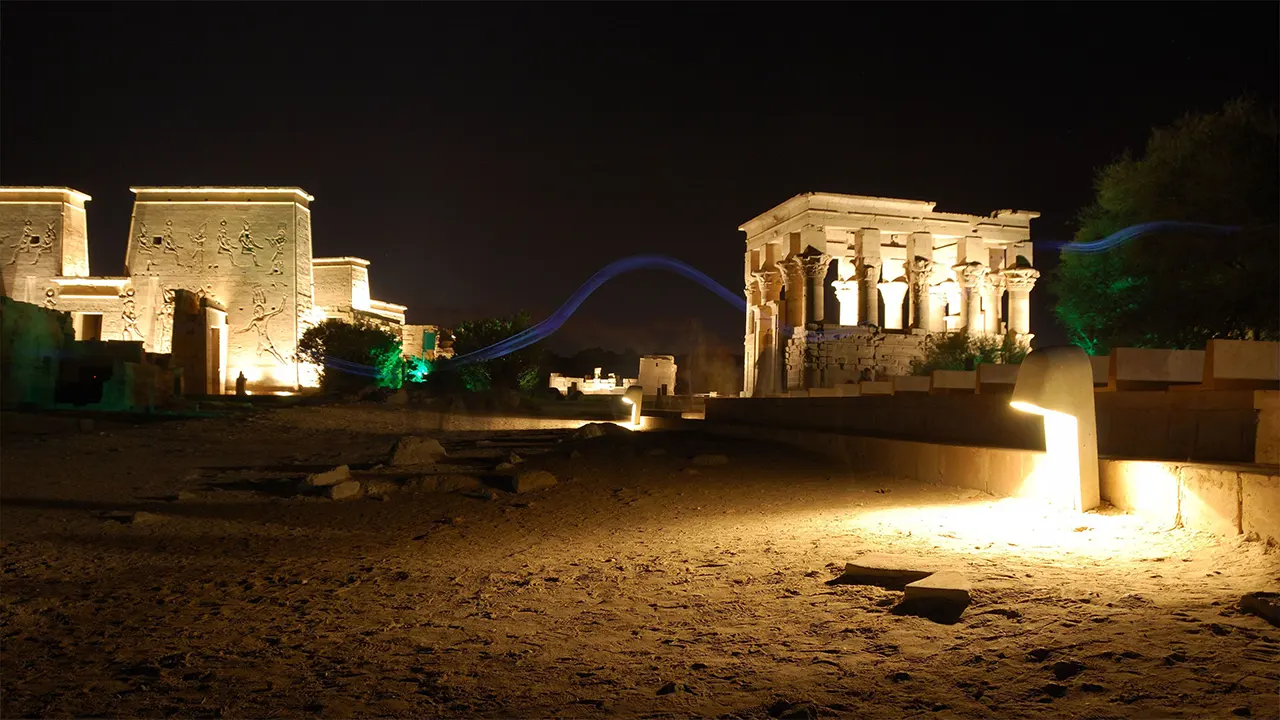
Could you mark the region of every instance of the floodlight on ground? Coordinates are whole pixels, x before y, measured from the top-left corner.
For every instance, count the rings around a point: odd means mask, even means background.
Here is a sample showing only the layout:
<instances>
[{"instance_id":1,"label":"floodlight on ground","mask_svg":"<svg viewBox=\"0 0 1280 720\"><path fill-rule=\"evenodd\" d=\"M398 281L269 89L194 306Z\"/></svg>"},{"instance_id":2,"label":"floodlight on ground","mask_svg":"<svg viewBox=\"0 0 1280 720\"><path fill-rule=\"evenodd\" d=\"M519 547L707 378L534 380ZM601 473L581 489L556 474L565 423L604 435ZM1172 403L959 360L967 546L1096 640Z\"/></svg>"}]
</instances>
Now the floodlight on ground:
<instances>
[{"instance_id":1,"label":"floodlight on ground","mask_svg":"<svg viewBox=\"0 0 1280 720\"><path fill-rule=\"evenodd\" d=\"M1043 416L1047 456L1041 470L1053 476L1049 485L1050 499L1084 511L1097 507L1100 501L1099 468L1097 445L1097 426L1094 399L1092 366L1088 354L1074 345L1037 349L1028 355L1019 369L1010 405L1018 410Z\"/></svg>"},{"instance_id":2,"label":"floodlight on ground","mask_svg":"<svg viewBox=\"0 0 1280 720\"><path fill-rule=\"evenodd\" d=\"M643 388L637 385L631 385L624 393L622 398L623 402L631 406L632 410L631 424L633 428L639 428L641 420L641 408L643 396Z\"/></svg>"}]
</instances>

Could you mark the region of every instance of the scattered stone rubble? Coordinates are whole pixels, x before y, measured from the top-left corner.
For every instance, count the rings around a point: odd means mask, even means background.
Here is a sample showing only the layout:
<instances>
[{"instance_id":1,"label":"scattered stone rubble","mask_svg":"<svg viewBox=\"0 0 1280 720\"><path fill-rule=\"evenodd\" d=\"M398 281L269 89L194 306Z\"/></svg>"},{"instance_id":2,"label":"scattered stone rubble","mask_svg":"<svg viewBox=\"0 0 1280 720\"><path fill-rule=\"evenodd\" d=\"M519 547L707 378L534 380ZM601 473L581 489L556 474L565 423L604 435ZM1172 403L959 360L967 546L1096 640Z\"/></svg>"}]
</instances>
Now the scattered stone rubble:
<instances>
[{"instance_id":1,"label":"scattered stone rubble","mask_svg":"<svg viewBox=\"0 0 1280 720\"><path fill-rule=\"evenodd\" d=\"M904 595L895 612L922 616L941 623L955 623L971 602L970 583L960 572L937 568L913 559L881 554L869 554L860 557L854 562L847 563L843 574L828 582L833 585L851 584L876 586L892 590L902 590Z\"/></svg>"},{"instance_id":2,"label":"scattered stone rubble","mask_svg":"<svg viewBox=\"0 0 1280 720\"><path fill-rule=\"evenodd\" d=\"M441 459L447 457L447 453L441 444L434 438L415 436L404 436L398 440L392 450L389 464L394 467L436 464Z\"/></svg>"}]
</instances>

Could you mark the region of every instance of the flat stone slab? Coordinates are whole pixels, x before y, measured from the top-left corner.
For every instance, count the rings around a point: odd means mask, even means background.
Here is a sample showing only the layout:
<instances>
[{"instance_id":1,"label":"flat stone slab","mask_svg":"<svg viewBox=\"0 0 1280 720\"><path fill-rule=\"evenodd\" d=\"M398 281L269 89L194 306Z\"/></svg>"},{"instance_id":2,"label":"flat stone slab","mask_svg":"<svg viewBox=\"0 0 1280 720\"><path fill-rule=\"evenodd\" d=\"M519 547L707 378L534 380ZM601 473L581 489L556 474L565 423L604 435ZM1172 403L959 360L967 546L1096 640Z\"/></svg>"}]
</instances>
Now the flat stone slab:
<instances>
[{"instance_id":1,"label":"flat stone slab","mask_svg":"<svg viewBox=\"0 0 1280 720\"><path fill-rule=\"evenodd\" d=\"M847 563L843 574L830 582L830 584L850 584L879 586L887 589L902 590L910 583L924 579L936 569L916 559L903 556L883 554L868 554L859 557L853 562Z\"/></svg>"},{"instance_id":2,"label":"flat stone slab","mask_svg":"<svg viewBox=\"0 0 1280 720\"><path fill-rule=\"evenodd\" d=\"M937 600L942 601L969 604L971 586L968 580L958 572L945 570L931 574L924 578L907 584L904 589L906 600L911 601Z\"/></svg>"}]
</instances>

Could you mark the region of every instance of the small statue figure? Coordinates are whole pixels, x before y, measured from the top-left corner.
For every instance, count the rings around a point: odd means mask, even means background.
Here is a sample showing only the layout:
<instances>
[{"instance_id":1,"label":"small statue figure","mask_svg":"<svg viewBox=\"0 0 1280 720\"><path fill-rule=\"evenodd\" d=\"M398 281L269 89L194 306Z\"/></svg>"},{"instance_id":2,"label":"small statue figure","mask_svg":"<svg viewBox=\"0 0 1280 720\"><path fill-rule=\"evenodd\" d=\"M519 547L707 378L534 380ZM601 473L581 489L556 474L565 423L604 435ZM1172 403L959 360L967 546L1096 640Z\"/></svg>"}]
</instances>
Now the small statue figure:
<instances>
[{"instance_id":1,"label":"small statue figure","mask_svg":"<svg viewBox=\"0 0 1280 720\"><path fill-rule=\"evenodd\" d=\"M247 396L246 386L247 382L247 379L242 370L235 381L235 393L237 397L243 397Z\"/></svg>"}]
</instances>

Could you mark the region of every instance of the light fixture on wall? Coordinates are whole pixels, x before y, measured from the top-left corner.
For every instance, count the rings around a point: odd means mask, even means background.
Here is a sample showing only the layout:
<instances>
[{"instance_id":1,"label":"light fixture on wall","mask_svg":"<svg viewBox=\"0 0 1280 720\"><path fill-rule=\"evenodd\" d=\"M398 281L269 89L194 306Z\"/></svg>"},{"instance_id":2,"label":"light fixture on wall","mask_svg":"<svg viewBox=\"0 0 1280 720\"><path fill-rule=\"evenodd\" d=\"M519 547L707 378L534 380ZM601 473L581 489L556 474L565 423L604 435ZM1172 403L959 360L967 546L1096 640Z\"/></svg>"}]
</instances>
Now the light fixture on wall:
<instances>
[{"instance_id":1,"label":"light fixture on wall","mask_svg":"<svg viewBox=\"0 0 1280 720\"><path fill-rule=\"evenodd\" d=\"M641 415L641 408L643 396L643 389L638 385L631 385L625 392L622 398L623 402L631 406L632 410L631 421L632 428L640 429Z\"/></svg>"},{"instance_id":2,"label":"light fixture on wall","mask_svg":"<svg viewBox=\"0 0 1280 720\"><path fill-rule=\"evenodd\" d=\"M1093 388L1092 366L1088 354L1074 345L1036 349L1026 357L1019 369L1010 405L1017 410L1042 416L1044 420L1046 456L1042 471L1053 475L1047 488L1052 500L1085 511L1098 506L1100 498L1097 428Z\"/></svg>"}]
</instances>

